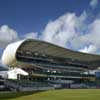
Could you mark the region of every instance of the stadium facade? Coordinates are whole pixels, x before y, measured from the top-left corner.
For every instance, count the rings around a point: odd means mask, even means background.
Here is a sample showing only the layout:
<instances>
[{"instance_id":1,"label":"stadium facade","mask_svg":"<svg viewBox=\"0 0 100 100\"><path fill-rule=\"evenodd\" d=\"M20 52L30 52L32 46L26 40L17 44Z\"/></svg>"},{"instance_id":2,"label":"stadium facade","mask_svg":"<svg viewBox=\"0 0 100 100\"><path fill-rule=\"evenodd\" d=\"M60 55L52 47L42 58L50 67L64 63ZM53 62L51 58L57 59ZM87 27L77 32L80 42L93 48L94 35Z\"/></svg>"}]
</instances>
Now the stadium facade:
<instances>
[{"instance_id":1,"label":"stadium facade","mask_svg":"<svg viewBox=\"0 0 100 100\"><path fill-rule=\"evenodd\" d=\"M21 69L28 73L28 76L20 75L18 75L18 80L20 80L26 82L32 82L33 85L31 86L36 87L44 87L63 88L73 88L75 84L79 84L83 86L81 87L97 86L97 82L98 84L99 82L99 78L96 77L95 70L97 70L99 68L100 64L100 56L98 55L89 54L73 51L50 43L38 40L31 39L27 39L25 40L19 41L8 45L4 51L2 58L2 63L9 66L9 67L14 68L16 67ZM99 83L98 85L99 88ZM98 82L97 81L98 79Z\"/></svg>"}]
</instances>

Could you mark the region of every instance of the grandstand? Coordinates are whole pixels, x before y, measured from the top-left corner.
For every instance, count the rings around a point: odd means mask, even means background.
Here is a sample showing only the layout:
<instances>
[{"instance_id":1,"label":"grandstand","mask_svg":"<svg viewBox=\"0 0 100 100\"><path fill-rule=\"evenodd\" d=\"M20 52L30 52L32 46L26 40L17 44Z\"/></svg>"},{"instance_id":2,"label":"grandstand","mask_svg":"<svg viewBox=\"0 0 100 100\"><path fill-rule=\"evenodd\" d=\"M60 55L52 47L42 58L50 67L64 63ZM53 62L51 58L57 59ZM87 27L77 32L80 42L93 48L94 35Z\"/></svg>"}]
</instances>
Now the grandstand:
<instances>
[{"instance_id":1,"label":"grandstand","mask_svg":"<svg viewBox=\"0 0 100 100\"><path fill-rule=\"evenodd\" d=\"M98 55L89 54L73 51L50 43L38 40L31 39L27 39L25 40L19 41L8 45L4 51L2 58L3 65L4 64L14 68L17 67L22 69L29 73L29 75L28 76L20 75L20 77L18 77L18 80L30 81L34 84L36 83L38 85L31 85L38 87L38 86L45 87L64 88L74 88L75 86L78 87L90 88L90 86L95 87L97 86L96 79L97 79L95 73L91 74L90 75L90 71L96 70L99 68L100 64L100 56ZM45 82L45 86L44 84ZM40 85L41 84L43 85Z\"/></svg>"}]
</instances>

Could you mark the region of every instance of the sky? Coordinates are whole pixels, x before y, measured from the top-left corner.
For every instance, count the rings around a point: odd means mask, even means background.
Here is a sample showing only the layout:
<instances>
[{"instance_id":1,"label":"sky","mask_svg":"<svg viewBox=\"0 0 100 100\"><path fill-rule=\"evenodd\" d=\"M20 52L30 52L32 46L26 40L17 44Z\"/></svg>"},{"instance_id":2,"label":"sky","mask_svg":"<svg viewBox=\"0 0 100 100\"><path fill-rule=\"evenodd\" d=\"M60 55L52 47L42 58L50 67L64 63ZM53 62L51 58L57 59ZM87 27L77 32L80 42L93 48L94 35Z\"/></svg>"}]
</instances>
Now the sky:
<instances>
[{"instance_id":1,"label":"sky","mask_svg":"<svg viewBox=\"0 0 100 100\"><path fill-rule=\"evenodd\" d=\"M52 43L69 49L82 52L96 54L100 54L100 30L99 32L100 26L100 0L0 0L0 55L2 56L3 51L9 43L10 43L23 39L29 38L38 39Z\"/></svg>"},{"instance_id":2,"label":"sky","mask_svg":"<svg viewBox=\"0 0 100 100\"><path fill-rule=\"evenodd\" d=\"M89 2L89 0L58 0L9 0L0 0L0 25L6 24L13 28L20 34L24 34L28 32L33 32L31 31L39 32L43 31L46 25L50 20L54 20L61 16L62 15L68 12L74 12L78 15L79 15L83 12L84 8L88 8Z\"/></svg>"}]
</instances>

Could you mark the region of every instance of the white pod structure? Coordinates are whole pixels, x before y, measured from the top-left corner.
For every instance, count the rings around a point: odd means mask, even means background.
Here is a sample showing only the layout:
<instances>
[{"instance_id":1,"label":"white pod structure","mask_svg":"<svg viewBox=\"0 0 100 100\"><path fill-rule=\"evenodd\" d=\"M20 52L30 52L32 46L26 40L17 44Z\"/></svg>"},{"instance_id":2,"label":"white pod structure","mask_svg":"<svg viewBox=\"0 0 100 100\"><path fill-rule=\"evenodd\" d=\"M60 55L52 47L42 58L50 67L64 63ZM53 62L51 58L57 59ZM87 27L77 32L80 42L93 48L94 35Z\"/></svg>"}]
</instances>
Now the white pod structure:
<instances>
[{"instance_id":1,"label":"white pod structure","mask_svg":"<svg viewBox=\"0 0 100 100\"><path fill-rule=\"evenodd\" d=\"M9 44L5 49L2 56L2 64L7 65L9 65L15 62L16 61L16 57L14 56L16 56L16 52L18 48L24 41L25 40L23 40L13 43Z\"/></svg>"}]
</instances>

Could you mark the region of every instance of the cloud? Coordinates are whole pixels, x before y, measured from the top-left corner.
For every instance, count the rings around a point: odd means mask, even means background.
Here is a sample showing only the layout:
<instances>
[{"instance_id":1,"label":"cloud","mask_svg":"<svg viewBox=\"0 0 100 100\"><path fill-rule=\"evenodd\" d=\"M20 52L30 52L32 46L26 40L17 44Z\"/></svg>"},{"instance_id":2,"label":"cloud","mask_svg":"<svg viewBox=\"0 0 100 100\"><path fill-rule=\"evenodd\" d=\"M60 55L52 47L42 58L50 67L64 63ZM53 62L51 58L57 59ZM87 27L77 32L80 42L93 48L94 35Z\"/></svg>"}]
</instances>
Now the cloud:
<instances>
[{"instance_id":1,"label":"cloud","mask_svg":"<svg viewBox=\"0 0 100 100\"><path fill-rule=\"evenodd\" d=\"M38 39L38 33L36 32L30 32L32 33L28 33L24 35L24 38L28 39L29 38Z\"/></svg>"},{"instance_id":2,"label":"cloud","mask_svg":"<svg viewBox=\"0 0 100 100\"><path fill-rule=\"evenodd\" d=\"M74 13L67 13L62 16L61 16L57 19L53 21L50 21L46 26L41 36L41 38L42 40L50 42L61 46L76 50L81 47L80 46L80 44L79 46L77 42L76 44L77 40L79 43L79 41L78 37L82 36L85 32L87 30L87 26L89 25L86 24L87 18L88 17L86 12L84 11L80 16L76 16L76 14ZM75 40L75 44L74 42Z\"/></svg>"},{"instance_id":3,"label":"cloud","mask_svg":"<svg viewBox=\"0 0 100 100\"><path fill-rule=\"evenodd\" d=\"M77 34L75 31L77 19L75 14L73 13L68 13L60 17L54 21L50 21L45 28L42 34L41 39L52 43L57 44L61 46L65 46L64 47L68 46L68 44L69 40L70 40L78 35Z\"/></svg>"},{"instance_id":4,"label":"cloud","mask_svg":"<svg viewBox=\"0 0 100 100\"><path fill-rule=\"evenodd\" d=\"M12 29L6 25L4 25L0 27L0 47L3 48L8 44L18 39L18 35L17 32L13 29Z\"/></svg>"},{"instance_id":5,"label":"cloud","mask_svg":"<svg viewBox=\"0 0 100 100\"><path fill-rule=\"evenodd\" d=\"M97 19L95 20L90 24L86 27L88 27L86 33L82 35L80 35L72 40L71 43L72 44L74 49L77 48L77 49L84 48L86 49L87 44L89 46L90 44L90 48L92 44L93 45L96 47L96 51L94 52L89 52L92 53L100 53L99 51L100 47L100 37L99 39L100 35L100 30L99 32L100 26L100 19Z\"/></svg>"},{"instance_id":6,"label":"cloud","mask_svg":"<svg viewBox=\"0 0 100 100\"><path fill-rule=\"evenodd\" d=\"M97 49L94 45L89 45L87 48L87 46L82 49L78 50L81 52L88 53L94 53L98 50Z\"/></svg>"},{"instance_id":7,"label":"cloud","mask_svg":"<svg viewBox=\"0 0 100 100\"><path fill-rule=\"evenodd\" d=\"M18 35L18 34L15 30L11 28L7 25L2 25L0 28L0 48L4 48L10 43L21 39ZM22 37L23 39L32 38L37 39L38 37L38 33L32 32L28 33L27 33Z\"/></svg>"},{"instance_id":8,"label":"cloud","mask_svg":"<svg viewBox=\"0 0 100 100\"><path fill-rule=\"evenodd\" d=\"M91 0L90 5L93 9L95 8L98 3L98 0Z\"/></svg>"}]
</instances>

